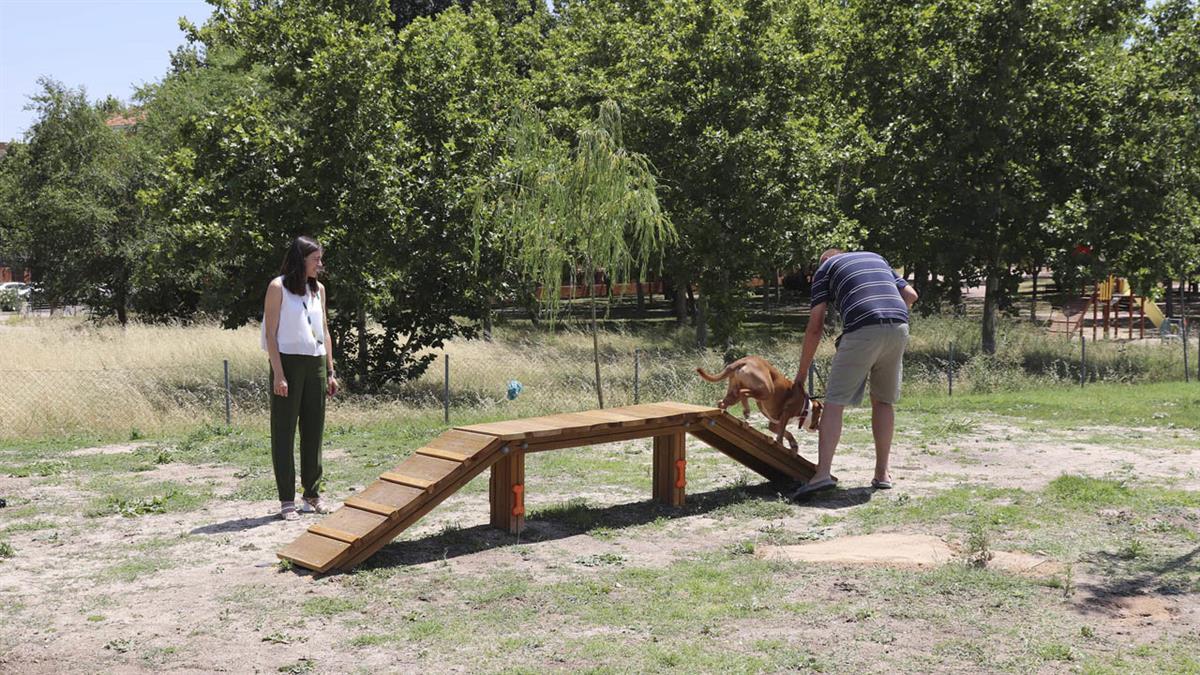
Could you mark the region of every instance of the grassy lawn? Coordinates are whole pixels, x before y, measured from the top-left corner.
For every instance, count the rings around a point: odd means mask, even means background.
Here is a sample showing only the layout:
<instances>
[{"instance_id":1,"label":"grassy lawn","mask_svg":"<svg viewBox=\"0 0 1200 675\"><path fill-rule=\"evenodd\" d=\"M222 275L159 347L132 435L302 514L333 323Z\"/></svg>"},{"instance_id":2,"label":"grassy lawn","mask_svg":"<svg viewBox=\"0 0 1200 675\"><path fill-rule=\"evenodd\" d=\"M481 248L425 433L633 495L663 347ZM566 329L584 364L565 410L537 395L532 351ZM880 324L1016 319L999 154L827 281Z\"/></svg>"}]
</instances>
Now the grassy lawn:
<instances>
[{"instance_id":1,"label":"grassy lawn","mask_svg":"<svg viewBox=\"0 0 1200 675\"><path fill-rule=\"evenodd\" d=\"M850 409L835 465L841 488L813 503L793 504L756 474L697 442L688 442L688 503L676 509L652 503L649 442L641 441L533 454L527 459L527 529L517 538L487 526L487 477L480 476L352 573L317 577L280 565L274 554L317 520L278 521L255 331L137 327L120 337L105 329L25 324L5 327L25 336L14 358L32 368L83 367L60 361L64 343L102 347L110 362L74 385L113 380L113 387L69 397L52 377L22 403L42 417L11 411L0 423L0 631L0 672L41 672L76 665L99 671L436 672L967 672L1200 673L1200 384L1177 382L1178 344L1089 344L1089 372L1105 381L1077 387L1077 344L1006 326L995 357L968 347L977 330L971 321L919 318L914 324L892 462L898 489L876 493L866 487L874 458L867 410ZM577 331L537 332L510 326L496 343L451 344L453 426L594 407L588 338ZM331 407L325 437L325 494L338 503L446 429L437 400L442 374L435 369L410 388L375 400L347 398ZM609 404L633 403L632 354L639 348L639 398L713 403L723 391L696 378L694 366L717 367L720 356L690 348L687 329L658 327L605 334L603 367ZM954 549L953 560L930 566L793 561L768 554L882 534L933 536ZM799 343L793 327L766 325L747 349L794 369ZM212 377L228 357L234 376L234 425L225 428ZM1031 556L1046 563L1036 575L1001 566L1000 554ZM946 396L944 377L954 342L955 396ZM519 378L526 389L516 401L504 400L505 381ZM799 434L802 455L815 455L816 435Z\"/></svg>"},{"instance_id":2,"label":"grassy lawn","mask_svg":"<svg viewBox=\"0 0 1200 675\"><path fill-rule=\"evenodd\" d=\"M901 405L896 454L902 488L872 495L853 485L869 474L870 430L865 411L851 411L839 464L846 486L826 503L793 505L757 477L714 451L689 446L689 502L678 510L649 503L649 454L644 444L630 443L532 455L528 462L530 518L519 540L486 527L486 478L477 480L353 573L316 578L280 568L272 554L313 520L290 529L271 517L274 489L264 428L203 426L101 452L86 438L0 444L0 474L9 499L0 522L0 598L10 618L0 630L0 664L17 672L34 666L35 650L104 670L253 668L286 672L373 672L380 669L506 672L584 671L589 672L1200 672L1196 618L1200 605L1200 497L1195 481L1160 468L1128 471L1102 462L1118 441L1133 438L1153 460L1193 467L1200 386L1178 383L1096 385L954 396L916 392ZM760 557L763 550L880 532L932 533L966 552L1011 551L1043 556L1055 563L1054 573L1036 577L960 561L929 568L787 562ZM443 429L436 414L401 421L332 425L326 439L328 494L340 500ZM1104 470L1090 472L1063 461L1024 481L1022 467L990 464L1006 445L1028 443L1100 460ZM1130 598L1156 599L1158 614L1144 616L1115 609ZM52 611L41 600L52 586L58 600ZM816 439L806 435L801 446L811 455ZM499 417L488 410L462 423Z\"/></svg>"}]
</instances>

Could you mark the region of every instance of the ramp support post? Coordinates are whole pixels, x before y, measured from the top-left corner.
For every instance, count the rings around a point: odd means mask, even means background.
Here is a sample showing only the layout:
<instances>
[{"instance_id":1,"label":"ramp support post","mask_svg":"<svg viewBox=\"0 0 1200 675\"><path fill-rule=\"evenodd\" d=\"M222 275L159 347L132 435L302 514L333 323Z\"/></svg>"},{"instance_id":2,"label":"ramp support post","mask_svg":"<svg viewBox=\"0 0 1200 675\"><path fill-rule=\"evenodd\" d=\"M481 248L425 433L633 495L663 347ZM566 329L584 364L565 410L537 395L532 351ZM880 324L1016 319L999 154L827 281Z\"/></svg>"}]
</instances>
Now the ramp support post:
<instances>
[{"instance_id":1,"label":"ramp support post","mask_svg":"<svg viewBox=\"0 0 1200 675\"><path fill-rule=\"evenodd\" d=\"M491 467L489 490L491 510L490 525L505 530L512 534L518 534L523 530L525 519L524 496L525 470L524 453L522 449L509 445L507 454Z\"/></svg>"},{"instance_id":2,"label":"ramp support post","mask_svg":"<svg viewBox=\"0 0 1200 675\"><path fill-rule=\"evenodd\" d=\"M681 506L685 503L686 485L686 466L685 433L680 431L671 434L655 436L653 440L653 497L655 501L672 506Z\"/></svg>"}]
</instances>

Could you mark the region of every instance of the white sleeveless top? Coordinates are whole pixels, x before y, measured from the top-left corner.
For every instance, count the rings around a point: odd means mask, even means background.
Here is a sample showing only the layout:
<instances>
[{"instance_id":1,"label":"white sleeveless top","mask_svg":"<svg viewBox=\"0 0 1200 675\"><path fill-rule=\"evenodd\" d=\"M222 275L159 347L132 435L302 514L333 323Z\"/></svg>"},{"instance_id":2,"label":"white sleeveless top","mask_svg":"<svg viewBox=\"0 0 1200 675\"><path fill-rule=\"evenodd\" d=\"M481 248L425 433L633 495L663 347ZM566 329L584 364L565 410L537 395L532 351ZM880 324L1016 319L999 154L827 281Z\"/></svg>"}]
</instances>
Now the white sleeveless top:
<instances>
[{"instance_id":1,"label":"white sleeveless top","mask_svg":"<svg viewBox=\"0 0 1200 675\"><path fill-rule=\"evenodd\" d=\"M326 355L323 306L319 293L306 292L304 296L293 294L284 285L277 332L277 345L280 353L297 355L318 356ZM261 349L267 350L265 316L260 338Z\"/></svg>"}]
</instances>

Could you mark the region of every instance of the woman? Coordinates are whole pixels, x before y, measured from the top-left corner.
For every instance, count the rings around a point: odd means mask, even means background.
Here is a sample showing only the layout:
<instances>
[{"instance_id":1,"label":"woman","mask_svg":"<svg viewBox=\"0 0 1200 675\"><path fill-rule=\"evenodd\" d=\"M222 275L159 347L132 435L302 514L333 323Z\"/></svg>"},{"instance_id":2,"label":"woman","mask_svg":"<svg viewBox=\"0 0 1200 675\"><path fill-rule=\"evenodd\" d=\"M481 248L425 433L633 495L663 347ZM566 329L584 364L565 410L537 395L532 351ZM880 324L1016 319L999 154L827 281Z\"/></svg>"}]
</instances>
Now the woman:
<instances>
[{"instance_id":1,"label":"woman","mask_svg":"<svg viewBox=\"0 0 1200 675\"><path fill-rule=\"evenodd\" d=\"M281 506L280 517L285 520L296 520L294 440L298 421L300 430L301 480L304 498L298 507L305 512L328 513L330 509L318 493L322 472L321 452L325 410L325 395L333 396L338 390L326 316L326 292L316 276L323 270L321 245L311 238L301 235L291 243L285 255L280 275L270 282L265 299L262 344L269 355L272 386L271 407L271 433L272 459Z\"/></svg>"}]
</instances>

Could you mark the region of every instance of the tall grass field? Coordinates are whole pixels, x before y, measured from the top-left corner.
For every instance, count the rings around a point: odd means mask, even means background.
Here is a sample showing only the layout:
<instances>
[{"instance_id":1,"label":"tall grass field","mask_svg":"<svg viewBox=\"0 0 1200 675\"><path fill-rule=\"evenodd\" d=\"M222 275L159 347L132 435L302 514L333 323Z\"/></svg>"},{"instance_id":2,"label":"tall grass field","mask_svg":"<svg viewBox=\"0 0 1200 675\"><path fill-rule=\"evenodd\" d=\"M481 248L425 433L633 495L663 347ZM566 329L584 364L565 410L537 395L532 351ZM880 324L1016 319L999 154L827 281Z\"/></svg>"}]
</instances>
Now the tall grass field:
<instances>
[{"instance_id":1,"label":"tall grass field","mask_svg":"<svg viewBox=\"0 0 1200 675\"><path fill-rule=\"evenodd\" d=\"M163 326L133 324L126 328L94 325L83 318L16 319L0 326L0 368L8 390L0 400L0 438L76 435L113 438L177 431L201 425L226 423L225 364L228 360L230 417L234 425L264 425L268 399L266 354L260 350L257 324L230 331L215 325ZM344 425L443 416L448 357L450 413L501 418L597 408L590 334L569 324L550 331L512 323L500 327L492 341L462 340L446 344L419 380L392 385L371 395L348 393L330 402L329 422ZM976 319L915 317L905 364L905 394L927 396L994 392L1079 386L1082 366L1080 340L1050 335L1038 327L1018 322L1001 326L996 355L981 352ZM698 366L718 371L724 361L721 351L695 349L692 329L669 327L606 331L601 334L601 377L606 407L661 400L712 403L722 396L720 386L702 382L693 371ZM1179 341L1152 340L1087 342L1086 382L1164 382L1184 379L1183 348ZM791 376L798 366L801 332L775 331L737 345L730 355L761 354ZM834 346L828 337L818 353L813 392L820 396ZM344 363L339 366L344 377L353 367ZM1194 340L1191 367L1197 366Z\"/></svg>"}]
</instances>

